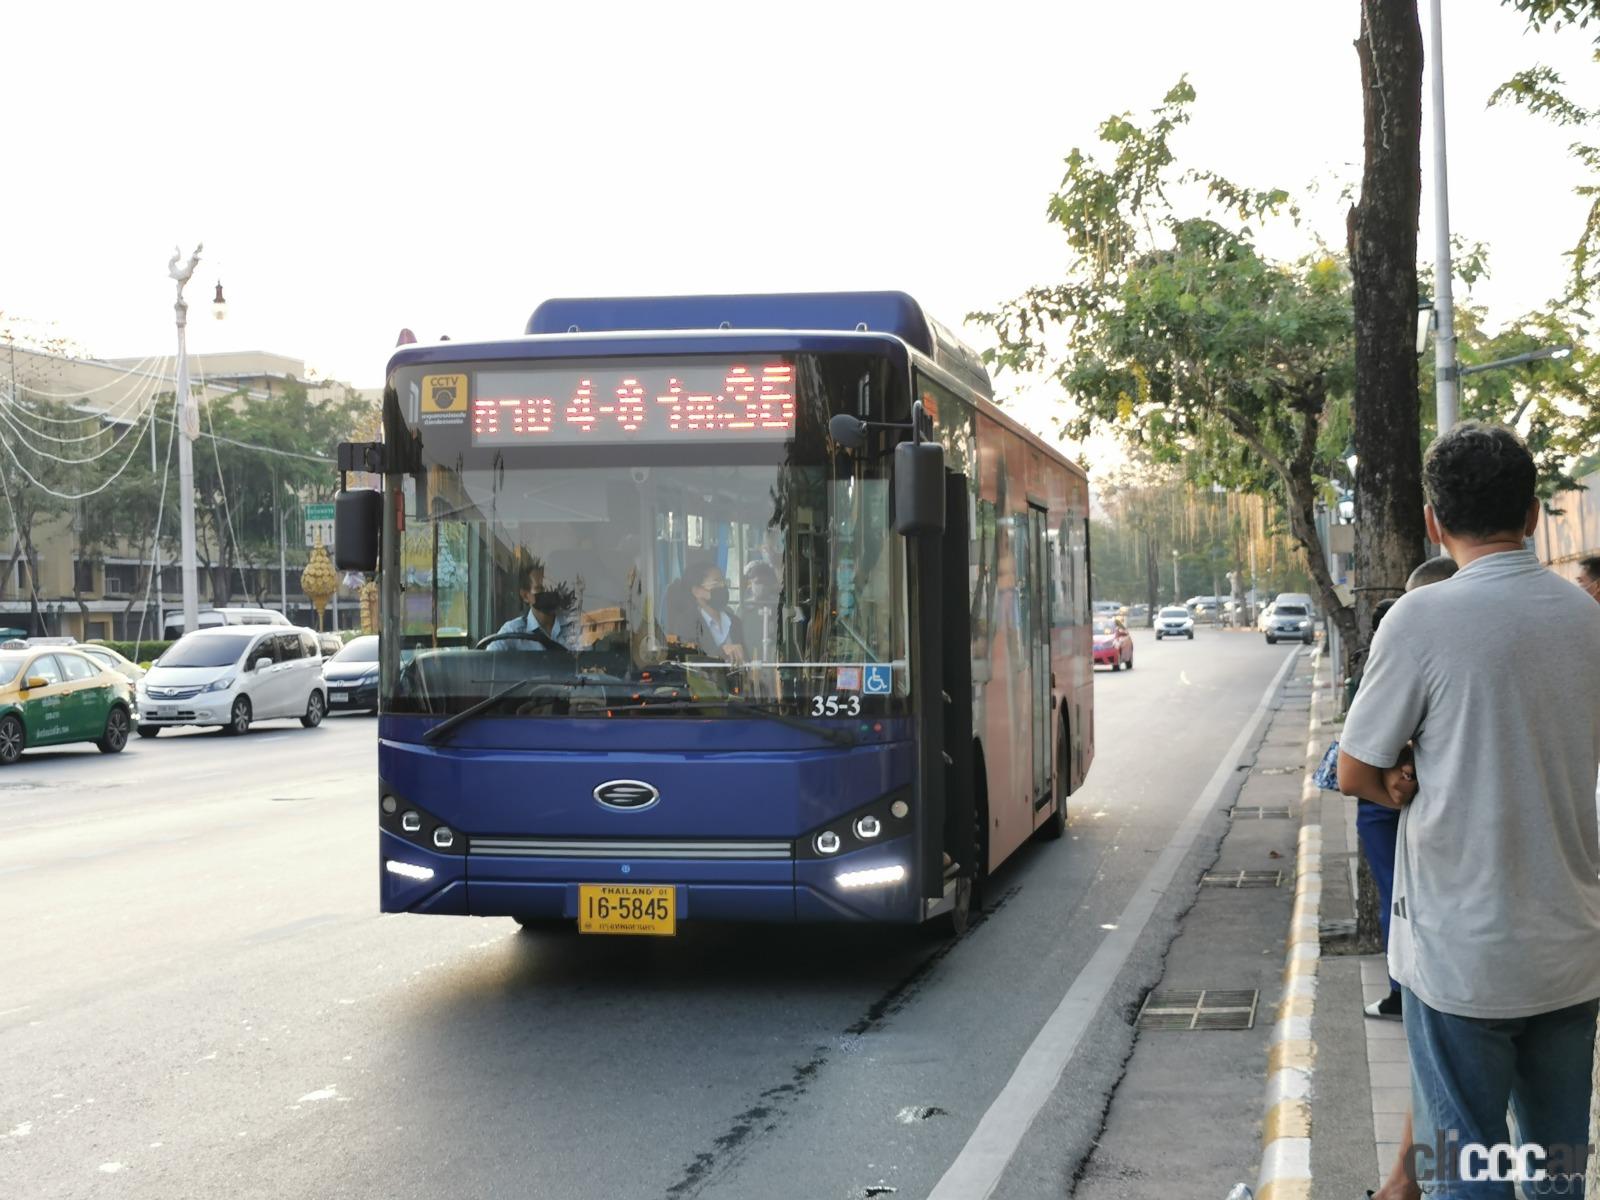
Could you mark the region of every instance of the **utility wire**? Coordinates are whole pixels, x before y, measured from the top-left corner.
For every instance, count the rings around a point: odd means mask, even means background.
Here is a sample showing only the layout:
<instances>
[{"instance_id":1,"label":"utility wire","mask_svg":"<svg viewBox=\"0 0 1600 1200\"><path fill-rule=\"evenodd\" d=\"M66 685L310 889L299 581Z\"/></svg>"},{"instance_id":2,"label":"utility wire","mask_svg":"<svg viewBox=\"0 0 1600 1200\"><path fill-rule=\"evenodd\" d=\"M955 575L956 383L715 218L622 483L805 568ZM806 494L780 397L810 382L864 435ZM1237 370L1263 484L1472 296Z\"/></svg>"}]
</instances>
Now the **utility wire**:
<instances>
[{"instance_id":1,"label":"utility wire","mask_svg":"<svg viewBox=\"0 0 1600 1200\"><path fill-rule=\"evenodd\" d=\"M99 452L83 458L66 458L41 448L28 441L29 435L42 438L60 445L90 441L104 436L106 430L102 429L80 437L72 438L58 437L29 427L16 419L14 405L0 405L0 419L16 433L29 450L45 458L71 465L82 465L97 461L111 453L124 441L139 429L139 424L153 405L153 384L147 384L139 403L140 410L111 443ZM79 419L80 422L95 419L88 416Z\"/></svg>"},{"instance_id":2,"label":"utility wire","mask_svg":"<svg viewBox=\"0 0 1600 1200\"><path fill-rule=\"evenodd\" d=\"M123 418L127 413L118 410L130 398L142 394L137 390L132 390L102 409L78 409L78 415L70 417L56 417L33 407L26 402L28 394L48 401L53 398L29 387L19 386L0 389L0 398L8 397L13 405L32 418L52 425L69 425L91 417L101 417L113 421ZM146 380L159 381L167 377L158 372L151 372L146 376ZM75 397L63 397L70 400Z\"/></svg>"},{"instance_id":3,"label":"utility wire","mask_svg":"<svg viewBox=\"0 0 1600 1200\"><path fill-rule=\"evenodd\" d=\"M119 376L103 384L82 391L64 392L48 392L35 388L30 388L35 394L51 399L71 399L91 395L113 388L132 375L141 373L152 362L160 361L164 356L150 356L129 367ZM69 363L88 365L101 365L98 360L88 359L76 359L66 356L44 355L46 357ZM38 351L30 352L25 349L24 353L33 353L37 355Z\"/></svg>"},{"instance_id":4,"label":"utility wire","mask_svg":"<svg viewBox=\"0 0 1600 1200\"><path fill-rule=\"evenodd\" d=\"M134 661L138 662L138 652L142 643L146 618L149 613L152 589L158 582L159 544L173 447L177 433L177 426L173 423L164 460L161 487L158 499L158 506L152 539L151 569L148 576L138 633L135 640L135 652ZM160 640L164 630L158 613L154 640Z\"/></svg>"},{"instance_id":5,"label":"utility wire","mask_svg":"<svg viewBox=\"0 0 1600 1200\"><path fill-rule=\"evenodd\" d=\"M39 481L19 460L10 439L0 439L0 446L20 472L31 484L47 494L61 500L78 501L99 494L111 487L130 465L143 439L142 435L136 440L127 457L114 473L99 486L81 493L66 493L60 492ZM155 407L151 406L149 417L142 426L154 437Z\"/></svg>"},{"instance_id":6,"label":"utility wire","mask_svg":"<svg viewBox=\"0 0 1600 1200\"><path fill-rule=\"evenodd\" d=\"M336 461L330 457L283 450L242 441L221 435L215 435L202 430L199 436L212 438L217 442L256 452L320 463L331 463ZM169 418L158 416L154 418L160 423L169 425L174 424Z\"/></svg>"},{"instance_id":7,"label":"utility wire","mask_svg":"<svg viewBox=\"0 0 1600 1200\"><path fill-rule=\"evenodd\" d=\"M227 487L221 463L209 404L204 404L207 428L211 435L214 460L218 475L219 490L221 492L226 523L236 556L244 551L232 519ZM203 373L200 378L201 392L205 391Z\"/></svg>"}]
</instances>

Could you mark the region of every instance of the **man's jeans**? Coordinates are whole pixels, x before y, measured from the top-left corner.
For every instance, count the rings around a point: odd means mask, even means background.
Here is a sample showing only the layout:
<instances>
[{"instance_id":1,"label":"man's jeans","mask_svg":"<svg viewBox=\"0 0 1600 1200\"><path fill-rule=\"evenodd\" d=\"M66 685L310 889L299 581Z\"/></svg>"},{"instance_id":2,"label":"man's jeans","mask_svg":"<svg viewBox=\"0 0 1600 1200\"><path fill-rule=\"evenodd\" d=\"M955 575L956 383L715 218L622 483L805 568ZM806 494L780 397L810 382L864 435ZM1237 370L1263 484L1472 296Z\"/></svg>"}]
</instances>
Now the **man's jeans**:
<instances>
[{"instance_id":1,"label":"man's jeans","mask_svg":"<svg viewBox=\"0 0 1600 1200\"><path fill-rule=\"evenodd\" d=\"M1537 1016L1509 1019L1480 1019L1445 1014L1429 1008L1407 988L1403 994L1404 1022L1411 1057L1415 1144L1430 1153L1413 1152L1413 1162L1441 1177L1435 1181L1421 1180L1426 1195L1477 1200L1511 1200L1514 1192L1510 1181L1469 1181L1458 1178L1461 1148L1472 1146L1492 1147L1508 1143L1507 1107L1515 1114L1520 1144L1533 1143L1578 1165L1548 1165L1551 1179L1522 1185L1527 1196L1583 1197L1581 1156L1587 1143L1592 1060L1596 1033L1596 1000ZM1555 1175L1558 1170L1577 1171L1577 1179ZM1438 1151L1453 1142L1455 1147L1442 1155ZM1483 1165L1483 1157L1474 1156L1474 1165Z\"/></svg>"}]
</instances>

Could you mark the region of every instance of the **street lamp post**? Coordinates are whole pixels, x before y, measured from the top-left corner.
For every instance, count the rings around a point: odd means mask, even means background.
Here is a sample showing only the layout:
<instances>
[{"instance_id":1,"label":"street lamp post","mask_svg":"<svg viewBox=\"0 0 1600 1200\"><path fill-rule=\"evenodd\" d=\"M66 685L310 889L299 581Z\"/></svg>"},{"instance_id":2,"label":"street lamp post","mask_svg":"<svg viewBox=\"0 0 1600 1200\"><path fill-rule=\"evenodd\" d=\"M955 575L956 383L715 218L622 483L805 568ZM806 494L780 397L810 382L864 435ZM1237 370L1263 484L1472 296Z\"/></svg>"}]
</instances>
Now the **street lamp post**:
<instances>
[{"instance_id":1,"label":"street lamp post","mask_svg":"<svg viewBox=\"0 0 1600 1200\"><path fill-rule=\"evenodd\" d=\"M187 304L183 296L184 287L191 277L198 262L202 245L198 245L185 266L179 267L180 252L176 248L169 264L169 274L177 282L175 307L177 335L176 386L176 415L181 435L179 441L182 599L184 633L198 629L198 591L193 483L193 443L199 432L198 410L190 397L186 345Z\"/></svg>"},{"instance_id":2,"label":"street lamp post","mask_svg":"<svg viewBox=\"0 0 1600 1200\"><path fill-rule=\"evenodd\" d=\"M1431 27L1430 40L1434 183L1435 249L1436 378L1435 383L1437 429L1441 435L1453 427L1459 419L1458 381L1453 305L1443 68L1441 0L1430 0Z\"/></svg>"},{"instance_id":3,"label":"street lamp post","mask_svg":"<svg viewBox=\"0 0 1600 1200\"><path fill-rule=\"evenodd\" d=\"M1176 548L1172 550L1173 568L1173 604L1176 605L1180 603L1179 575L1179 552Z\"/></svg>"}]
</instances>

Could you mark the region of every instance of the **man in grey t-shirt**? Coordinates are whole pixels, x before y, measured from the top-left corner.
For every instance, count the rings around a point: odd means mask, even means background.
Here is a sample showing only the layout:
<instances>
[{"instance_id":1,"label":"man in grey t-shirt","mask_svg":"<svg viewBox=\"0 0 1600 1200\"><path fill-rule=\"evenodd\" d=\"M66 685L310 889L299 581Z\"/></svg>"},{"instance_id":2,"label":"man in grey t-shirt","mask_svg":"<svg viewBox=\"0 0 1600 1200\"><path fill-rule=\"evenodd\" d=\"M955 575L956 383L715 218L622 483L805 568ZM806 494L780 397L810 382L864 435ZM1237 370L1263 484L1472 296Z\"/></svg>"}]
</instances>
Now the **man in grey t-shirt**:
<instances>
[{"instance_id":1,"label":"man in grey t-shirt","mask_svg":"<svg viewBox=\"0 0 1600 1200\"><path fill-rule=\"evenodd\" d=\"M1523 545L1538 520L1534 463L1520 439L1509 430L1468 423L1448 432L1430 447L1425 465L1429 532L1462 568L1454 578L1402 597L1389 612L1373 641L1363 682L1340 737L1339 776L1344 793L1404 809L1399 832L1389 943L1389 972L1403 987L1403 1012L1411 1051L1417 1143L1427 1149L1454 1135L1463 1146L1507 1141L1506 1108L1515 1108L1521 1137L1557 1155L1575 1155L1586 1140L1589 1078L1600 984L1600 839L1593 796L1600 755L1600 694L1586 682L1600 676L1600 607L1550 572ZM1415 1164L1440 1182L1430 1195L1509 1196L1508 1185L1454 1178L1460 1161ZM1411 800L1393 768L1408 742L1414 746L1417 791Z\"/></svg>"}]
</instances>

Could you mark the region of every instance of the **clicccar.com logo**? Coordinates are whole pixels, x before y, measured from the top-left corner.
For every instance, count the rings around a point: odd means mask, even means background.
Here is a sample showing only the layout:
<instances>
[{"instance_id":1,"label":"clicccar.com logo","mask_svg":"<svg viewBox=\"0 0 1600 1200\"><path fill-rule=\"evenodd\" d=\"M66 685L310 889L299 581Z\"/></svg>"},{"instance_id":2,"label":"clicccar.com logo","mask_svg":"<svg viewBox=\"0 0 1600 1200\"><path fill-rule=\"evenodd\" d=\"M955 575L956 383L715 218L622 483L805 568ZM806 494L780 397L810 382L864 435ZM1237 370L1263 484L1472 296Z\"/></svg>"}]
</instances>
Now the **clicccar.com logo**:
<instances>
[{"instance_id":1,"label":"clicccar.com logo","mask_svg":"<svg viewBox=\"0 0 1600 1200\"><path fill-rule=\"evenodd\" d=\"M1475 1142L1463 1143L1455 1131L1441 1131L1433 1144L1414 1143L1405 1152L1405 1172L1412 1181L1421 1184L1449 1180L1465 1182L1514 1182L1522 1185L1522 1194L1532 1197L1581 1195L1587 1163L1596 1150L1592 1145L1552 1145L1548 1148L1534 1143L1485 1145Z\"/></svg>"}]
</instances>

